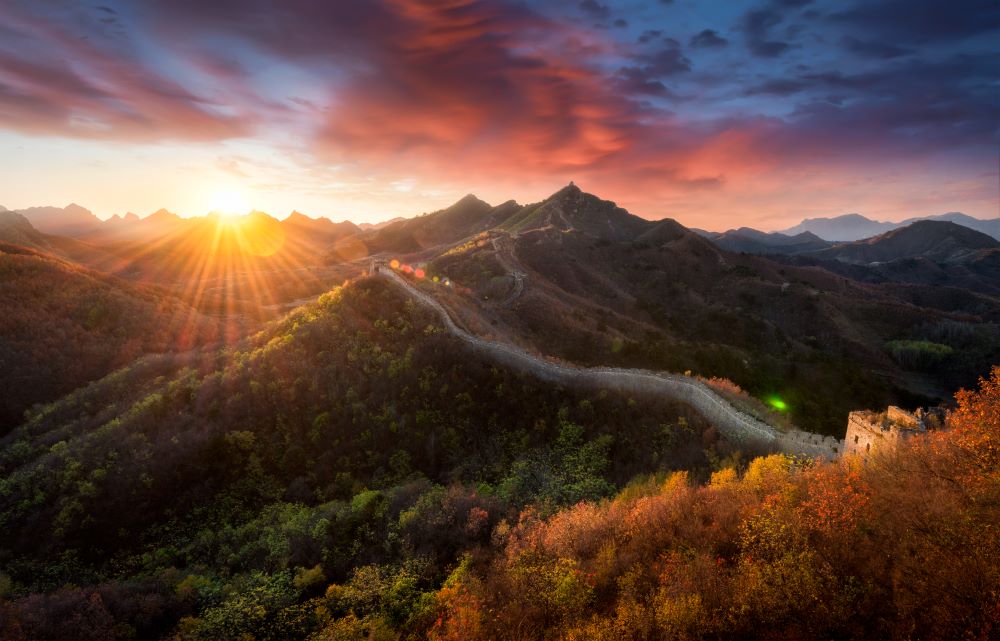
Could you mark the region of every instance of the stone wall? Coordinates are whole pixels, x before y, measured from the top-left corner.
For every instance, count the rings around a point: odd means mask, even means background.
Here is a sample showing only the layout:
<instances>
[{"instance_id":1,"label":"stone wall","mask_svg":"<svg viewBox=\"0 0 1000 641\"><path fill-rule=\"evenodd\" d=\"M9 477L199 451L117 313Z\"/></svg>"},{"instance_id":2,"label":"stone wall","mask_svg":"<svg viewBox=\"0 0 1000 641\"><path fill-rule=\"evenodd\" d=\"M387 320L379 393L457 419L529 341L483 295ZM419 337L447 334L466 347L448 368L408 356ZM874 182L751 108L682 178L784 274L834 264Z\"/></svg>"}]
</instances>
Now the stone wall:
<instances>
[{"instance_id":1,"label":"stone wall","mask_svg":"<svg viewBox=\"0 0 1000 641\"><path fill-rule=\"evenodd\" d=\"M845 455L856 455L866 459L878 451L887 451L895 448L904 440L924 432L924 426L921 417L891 405L884 414L868 411L856 411L849 414L844 450Z\"/></svg>"},{"instance_id":2,"label":"stone wall","mask_svg":"<svg viewBox=\"0 0 1000 641\"><path fill-rule=\"evenodd\" d=\"M665 396L692 406L731 440L764 445L788 454L830 459L837 457L843 448L843 443L831 437L800 431L780 432L769 425L739 410L701 381L689 376L644 370L602 367L586 368L547 361L513 345L484 340L467 332L456 325L445 308L430 295L416 288L395 272L373 262L372 270L404 288L410 295L436 311L448 331L491 359L513 368L552 382L615 390L635 394Z\"/></svg>"}]
</instances>

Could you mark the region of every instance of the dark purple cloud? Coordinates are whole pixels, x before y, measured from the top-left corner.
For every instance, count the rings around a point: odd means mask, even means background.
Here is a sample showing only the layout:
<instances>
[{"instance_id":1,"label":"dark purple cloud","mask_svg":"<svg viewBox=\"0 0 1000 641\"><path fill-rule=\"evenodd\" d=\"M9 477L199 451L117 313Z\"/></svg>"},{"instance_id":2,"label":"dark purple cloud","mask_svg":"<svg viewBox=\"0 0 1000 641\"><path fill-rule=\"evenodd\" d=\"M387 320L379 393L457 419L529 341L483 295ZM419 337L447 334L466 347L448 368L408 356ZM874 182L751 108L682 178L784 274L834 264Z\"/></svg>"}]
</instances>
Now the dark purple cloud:
<instances>
[{"instance_id":1,"label":"dark purple cloud","mask_svg":"<svg viewBox=\"0 0 1000 641\"><path fill-rule=\"evenodd\" d=\"M691 38L690 45L695 48L710 48L723 47L728 44L728 40L720 36L715 30L709 29L705 29L700 32Z\"/></svg>"}]
</instances>

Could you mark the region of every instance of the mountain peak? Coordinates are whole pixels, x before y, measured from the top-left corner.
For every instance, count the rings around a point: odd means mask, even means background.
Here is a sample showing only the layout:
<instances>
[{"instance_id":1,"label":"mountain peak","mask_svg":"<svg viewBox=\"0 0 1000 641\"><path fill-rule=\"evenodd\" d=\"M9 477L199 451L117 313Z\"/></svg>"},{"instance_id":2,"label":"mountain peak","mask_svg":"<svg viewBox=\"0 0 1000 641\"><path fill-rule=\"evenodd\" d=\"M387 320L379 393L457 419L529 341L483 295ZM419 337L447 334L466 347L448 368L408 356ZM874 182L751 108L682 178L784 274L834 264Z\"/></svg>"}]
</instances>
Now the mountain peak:
<instances>
[{"instance_id":1,"label":"mountain peak","mask_svg":"<svg viewBox=\"0 0 1000 641\"><path fill-rule=\"evenodd\" d=\"M66 213L92 215L92 212L88 209L74 202L63 208Z\"/></svg>"},{"instance_id":2,"label":"mountain peak","mask_svg":"<svg viewBox=\"0 0 1000 641\"><path fill-rule=\"evenodd\" d=\"M581 232L594 237L610 240L630 240L651 228L653 223L633 215L613 202L583 191L572 181L540 203L527 206L504 225L508 228L517 231L552 229Z\"/></svg>"},{"instance_id":3,"label":"mountain peak","mask_svg":"<svg viewBox=\"0 0 1000 641\"><path fill-rule=\"evenodd\" d=\"M568 198L583 195L591 195L589 194L585 194L572 180L571 182L550 196L547 200L551 200L563 198Z\"/></svg>"},{"instance_id":4,"label":"mountain peak","mask_svg":"<svg viewBox=\"0 0 1000 641\"><path fill-rule=\"evenodd\" d=\"M489 204L484 201L472 193L468 193L456 202L453 206L459 205L480 204L478 203Z\"/></svg>"},{"instance_id":5,"label":"mountain peak","mask_svg":"<svg viewBox=\"0 0 1000 641\"><path fill-rule=\"evenodd\" d=\"M156 220L177 219L181 218L178 215L164 208L161 208L149 215L146 219L149 220Z\"/></svg>"}]
</instances>

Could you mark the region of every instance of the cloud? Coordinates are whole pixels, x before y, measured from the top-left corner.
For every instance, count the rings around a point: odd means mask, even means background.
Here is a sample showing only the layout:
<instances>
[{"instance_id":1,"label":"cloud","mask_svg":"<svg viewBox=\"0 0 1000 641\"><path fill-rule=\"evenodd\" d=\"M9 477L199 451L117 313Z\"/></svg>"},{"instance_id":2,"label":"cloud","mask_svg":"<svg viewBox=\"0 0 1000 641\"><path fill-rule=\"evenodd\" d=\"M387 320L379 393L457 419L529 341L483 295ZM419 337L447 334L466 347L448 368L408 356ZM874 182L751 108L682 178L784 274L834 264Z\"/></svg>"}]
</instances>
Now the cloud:
<instances>
[{"instance_id":1,"label":"cloud","mask_svg":"<svg viewBox=\"0 0 1000 641\"><path fill-rule=\"evenodd\" d=\"M753 55L764 58L774 58L788 51L791 47L790 43L772 39L771 30L782 21L782 17L778 11L771 9L760 9L747 12L743 17L741 27L744 34L747 47Z\"/></svg>"},{"instance_id":2,"label":"cloud","mask_svg":"<svg viewBox=\"0 0 1000 641\"><path fill-rule=\"evenodd\" d=\"M886 0L879 2L857 2L854 6L832 13L831 20L847 27L853 32L870 37L877 41L892 43L902 47L953 41L957 42L971 37L992 32L1000 32L1000 4L992 0L955 0L947 2L936 0Z\"/></svg>"},{"instance_id":3,"label":"cloud","mask_svg":"<svg viewBox=\"0 0 1000 641\"><path fill-rule=\"evenodd\" d=\"M661 38L663 34L663 30L647 30L642 32L638 39L638 43L644 44Z\"/></svg>"},{"instance_id":4,"label":"cloud","mask_svg":"<svg viewBox=\"0 0 1000 641\"><path fill-rule=\"evenodd\" d=\"M844 36L840 41L843 48L861 57L879 59L891 59L907 55L913 53L913 50L885 42L868 41L862 40L852 36Z\"/></svg>"},{"instance_id":5,"label":"cloud","mask_svg":"<svg viewBox=\"0 0 1000 641\"><path fill-rule=\"evenodd\" d=\"M609 7L596 2L596 0L583 0L578 4L579 8L593 18L600 20L605 20L610 17L611 13Z\"/></svg>"},{"instance_id":6,"label":"cloud","mask_svg":"<svg viewBox=\"0 0 1000 641\"><path fill-rule=\"evenodd\" d=\"M156 73L115 48L121 43L98 39L92 31L84 37L66 26L8 5L0 10L10 33L9 46L0 43L0 109L5 127L28 131L42 131L80 137L106 137L126 139L217 139L250 133L252 127L248 118L240 114L224 113L212 99L193 93L174 80ZM102 7L97 10L102 16L111 7Z\"/></svg>"},{"instance_id":7,"label":"cloud","mask_svg":"<svg viewBox=\"0 0 1000 641\"><path fill-rule=\"evenodd\" d=\"M705 29L691 38L690 45L695 48L715 48L727 46L729 41L719 35L715 30L709 29Z\"/></svg>"},{"instance_id":8,"label":"cloud","mask_svg":"<svg viewBox=\"0 0 1000 641\"><path fill-rule=\"evenodd\" d=\"M552 183L571 178L586 180L612 197L641 193L646 200L693 207L693 196L729 192L770 172L785 176L807 170L863 173L873 165L914 155L958 154L978 161L984 144L997 144L995 117L1000 100L990 72L998 63L996 54L925 51L920 41L946 42L925 32L928 19L905 17L895 26L870 5L771 1L741 15L735 26L711 22L682 45L673 22L651 23L639 10L615 9L614 19L651 27L636 38L637 29L596 29L581 15L611 23L610 5L592 1L547 7L497 0L384 0L320 3L309 0L236 0L109 3L104 9L19 0L0 7L0 126L22 132L142 143L159 140L217 141L246 137L277 155L296 158L289 175L306 168L336 166L358 179L393 181L408 177L431 185L501 184ZM986 32L963 16L942 28L954 42ZM248 172L249 163L222 153L216 169L233 174ZM753 55L740 57L720 34L736 32ZM107 29L99 20L116 15L122 31Z\"/></svg>"}]
</instances>

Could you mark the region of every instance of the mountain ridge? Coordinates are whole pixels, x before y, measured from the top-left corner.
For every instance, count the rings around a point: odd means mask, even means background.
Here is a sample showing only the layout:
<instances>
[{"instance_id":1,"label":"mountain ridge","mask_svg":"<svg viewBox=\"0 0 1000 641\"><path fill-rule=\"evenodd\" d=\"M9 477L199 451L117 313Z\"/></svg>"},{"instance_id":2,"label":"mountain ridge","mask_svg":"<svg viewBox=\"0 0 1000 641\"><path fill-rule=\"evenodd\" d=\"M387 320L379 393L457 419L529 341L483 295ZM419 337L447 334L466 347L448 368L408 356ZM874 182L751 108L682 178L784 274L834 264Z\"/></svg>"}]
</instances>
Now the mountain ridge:
<instances>
[{"instance_id":1,"label":"mountain ridge","mask_svg":"<svg viewBox=\"0 0 1000 641\"><path fill-rule=\"evenodd\" d=\"M778 232L788 236L807 231L814 233L825 241L855 241L871 237L924 220L953 222L991 236L1000 241L1000 218L988 219L980 219L958 212L949 212L944 214L909 218L899 222L887 222L877 221L856 213L830 217L808 218L798 224Z\"/></svg>"}]
</instances>

